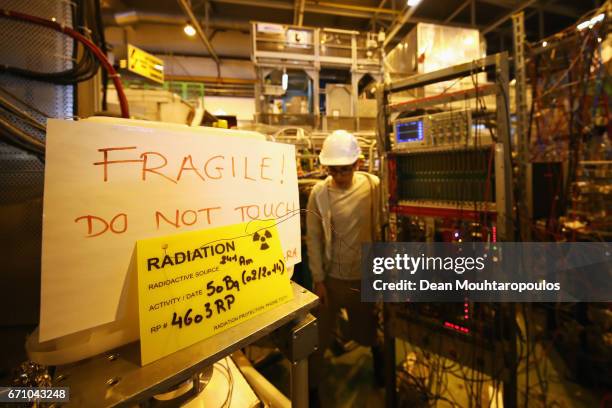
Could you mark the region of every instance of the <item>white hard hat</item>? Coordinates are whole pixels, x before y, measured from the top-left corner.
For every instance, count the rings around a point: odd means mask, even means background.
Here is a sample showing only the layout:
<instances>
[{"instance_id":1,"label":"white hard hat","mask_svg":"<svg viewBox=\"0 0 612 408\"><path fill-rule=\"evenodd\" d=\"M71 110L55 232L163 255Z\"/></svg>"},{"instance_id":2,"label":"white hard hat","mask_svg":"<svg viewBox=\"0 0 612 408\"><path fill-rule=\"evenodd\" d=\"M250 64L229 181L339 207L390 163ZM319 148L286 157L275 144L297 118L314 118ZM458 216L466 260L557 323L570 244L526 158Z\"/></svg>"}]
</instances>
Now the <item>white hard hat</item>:
<instances>
[{"instance_id":1,"label":"white hard hat","mask_svg":"<svg viewBox=\"0 0 612 408\"><path fill-rule=\"evenodd\" d=\"M357 140L354 135L344 130L336 130L325 139L319 158L322 165L329 166L338 166L349 165L355 163L361 154L361 150Z\"/></svg>"}]
</instances>

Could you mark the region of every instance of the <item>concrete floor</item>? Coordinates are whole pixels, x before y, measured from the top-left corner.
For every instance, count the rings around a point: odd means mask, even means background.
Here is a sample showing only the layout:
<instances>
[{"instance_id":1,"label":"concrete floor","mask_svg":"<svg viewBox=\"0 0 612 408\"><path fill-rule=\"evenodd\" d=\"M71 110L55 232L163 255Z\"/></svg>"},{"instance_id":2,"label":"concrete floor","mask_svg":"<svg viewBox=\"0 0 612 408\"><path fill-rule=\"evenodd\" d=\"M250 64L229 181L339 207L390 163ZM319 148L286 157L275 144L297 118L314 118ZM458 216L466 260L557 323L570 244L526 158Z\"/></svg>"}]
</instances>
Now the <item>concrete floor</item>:
<instances>
[{"instance_id":1,"label":"concrete floor","mask_svg":"<svg viewBox=\"0 0 612 408\"><path fill-rule=\"evenodd\" d=\"M372 358L369 348L359 346L347 353L337 357L333 356L328 350L326 362L325 380L320 391L323 408L334 407L384 407L384 390L375 386Z\"/></svg>"},{"instance_id":2,"label":"concrete floor","mask_svg":"<svg viewBox=\"0 0 612 408\"><path fill-rule=\"evenodd\" d=\"M576 383L574 373L566 367L559 353L553 348L544 351L540 343L531 358L539 363L540 377L545 379L546 389L541 389L534 363L530 365L529 375L530 395L526 406L525 401L526 378L524 366L519 367L518 383L519 389L519 406L531 408L553 408L612 407L612 400L603 401L607 390L595 390L583 387ZM327 350L324 380L320 394L323 408L384 407L385 396L384 390L374 385L372 357L369 348L357 346L342 355L334 355L331 351ZM468 389L466 381L456 376L444 375L444 396L448 401L440 400L431 405L438 407L467 407L502 408L500 392L497 403L491 396L493 388L484 376L485 384L481 389L482 395L479 404L468 396L476 391ZM13 375L13 371L25 358L25 352L21 356L13 350L22 350L25 336L32 328L23 327L5 328L0 331L0 378L4 384L8 384ZM290 366L287 360L280 358L257 369L286 395L290 396ZM396 363L401 364L410 351L423 356L423 351L407 343L396 341ZM268 353L271 346L267 345L258 352L263 355ZM437 358L432 352L426 357L430 360ZM471 377L473 373L463 370ZM452 363L447 360L444 365ZM250 358L256 357L251 353Z\"/></svg>"},{"instance_id":3,"label":"concrete floor","mask_svg":"<svg viewBox=\"0 0 612 408\"><path fill-rule=\"evenodd\" d=\"M385 393L383 389L377 388L374 384L372 358L368 347L357 347L349 352L335 357L328 349L326 355L325 380L320 392L322 408L384 407ZM534 363L529 369L530 396L526 406L524 401L526 377L524 367L519 367L519 407L547 408L551 407L560 408L607 407L601 400L606 391L589 390L571 381L571 374L556 360L561 360L555 351L548 351L546 362L540 361L540 376L546 376L546 396L539 385ZM502 393L487 376L480 377L483 384L479 391L482 395L478 402L468 396L478 391L461 378L451 375L445 375L443 379L444 387L443 396L448 400L439 400L429 406L442 407L466 407L503 408ZM289 382L290 365L288 361L283 359L258 370L286 395L290 395ZM405 343L396 341L396 361L399 365L404 361L407 351L421 351ZM476 375L463 367L464 373L471 377ZM437 358L431 352L427 358ZM446 359L444 365L453 363Z\"/></svg>"},{"instance_id":4,"label":"concrete floor","mask_svg":"<svg viewBox=\"0 0 612 408\"><path fill-rule=\"evenodd\" d=\"M326 362L324 374L325 379L320 390L321 403L323 408L345 408L353 407L357 408L384 407L384 390L375 386L374 379L372 357L369 348L359 346L348 352L339 356L335 356L328 350L326 354ZM257 369L282 392L286 395L290 396L290 365L287 360L284 359Z\"/></svg>"}]
</instances>

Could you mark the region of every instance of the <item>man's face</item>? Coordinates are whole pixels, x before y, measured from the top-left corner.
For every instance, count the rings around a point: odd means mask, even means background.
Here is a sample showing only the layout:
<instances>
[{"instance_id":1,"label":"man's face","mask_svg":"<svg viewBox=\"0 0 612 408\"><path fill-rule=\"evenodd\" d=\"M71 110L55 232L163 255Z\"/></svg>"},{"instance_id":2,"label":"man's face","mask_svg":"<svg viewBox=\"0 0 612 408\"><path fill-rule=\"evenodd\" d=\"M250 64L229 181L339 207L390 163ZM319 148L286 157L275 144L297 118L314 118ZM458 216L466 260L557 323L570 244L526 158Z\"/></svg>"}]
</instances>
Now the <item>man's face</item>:
<instances>
[{"instance_id":1,"label":"man's face","mask_svg":"<svg viewBox=\"0 0 612 408\"><path fill-rule=\"evenodd\" d=\"M339 166L328 166L328 172L332 177L335 184L340 188L344 189L350 187L353 179L353 175L357 165L357 163L351 165Z\"/></svg>"}]
</instances>

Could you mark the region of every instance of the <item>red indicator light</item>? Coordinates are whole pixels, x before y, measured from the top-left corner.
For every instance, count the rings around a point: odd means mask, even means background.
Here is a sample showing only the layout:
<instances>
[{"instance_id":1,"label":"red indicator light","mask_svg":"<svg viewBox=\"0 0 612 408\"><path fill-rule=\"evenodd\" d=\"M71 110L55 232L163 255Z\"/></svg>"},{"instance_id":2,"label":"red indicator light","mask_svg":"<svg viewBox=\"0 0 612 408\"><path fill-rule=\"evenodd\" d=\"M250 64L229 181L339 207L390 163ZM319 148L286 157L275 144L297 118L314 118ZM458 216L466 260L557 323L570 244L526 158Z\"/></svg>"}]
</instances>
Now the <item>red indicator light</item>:
<instances>
[{"instance_id":1,"label":"red indicator light","mask_svg":"<svg viewBox=\"0 0 612 408\"><path fill-rule=\"evenodd\" d=\"M450 328L456 331L463 333L469 333L469 328L463 327L459 325L448 322L444 322L444 326L448 328Z\"/></svg>"}]
</instances>

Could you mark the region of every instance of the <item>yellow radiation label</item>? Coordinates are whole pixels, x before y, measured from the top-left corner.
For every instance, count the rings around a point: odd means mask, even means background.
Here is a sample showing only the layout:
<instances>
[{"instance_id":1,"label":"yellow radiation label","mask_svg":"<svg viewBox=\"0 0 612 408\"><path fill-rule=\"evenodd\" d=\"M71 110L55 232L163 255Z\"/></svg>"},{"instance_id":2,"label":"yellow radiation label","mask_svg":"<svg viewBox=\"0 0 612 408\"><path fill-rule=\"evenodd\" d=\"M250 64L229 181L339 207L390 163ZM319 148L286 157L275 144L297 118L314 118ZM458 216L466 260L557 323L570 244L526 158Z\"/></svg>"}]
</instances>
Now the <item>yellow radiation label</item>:
<instances>
[{"instance_id":1,"label":"yellow radiation label","mask_svg":"<svg viewBox=\"0 0 612 408\"><path fill-rule=\"evenodd\" d=\"M137 255L141 356L141 363L144 365L237 325L255 316L290 300L293 295L275 221L253 221L214 229L189 232L165 237L137 241Z\"/></svg>"}]
</instances>

